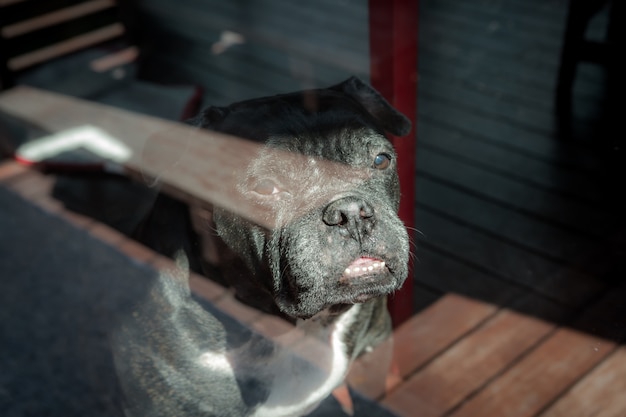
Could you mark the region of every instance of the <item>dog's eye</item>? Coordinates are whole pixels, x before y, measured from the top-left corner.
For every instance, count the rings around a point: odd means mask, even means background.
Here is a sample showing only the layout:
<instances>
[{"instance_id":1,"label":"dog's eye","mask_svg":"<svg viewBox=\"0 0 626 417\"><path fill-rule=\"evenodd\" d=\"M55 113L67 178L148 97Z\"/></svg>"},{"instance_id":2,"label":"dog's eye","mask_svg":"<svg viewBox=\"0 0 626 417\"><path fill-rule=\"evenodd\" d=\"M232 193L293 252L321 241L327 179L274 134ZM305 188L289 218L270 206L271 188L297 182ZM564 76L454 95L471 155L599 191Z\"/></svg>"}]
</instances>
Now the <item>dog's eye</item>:
<instances>
[{"instance_id":1,"label":"dog's eye","mask_svg":"<svg viewBox=\"0 0 626 417\"><path fill-rule=\"evenodd\" d=\"M375 169L382 170L386 169L390 166L391 162L391 157L389 154L383 153L379 153L374 159L373 166Z\"/></svg>"},{"instance_id":2,"label":"dog's eye","mask_svg":"<svg viewBox=\"0 0 626 417\"><path fill-rule=\"evenodd\" d=\"M280 191L278 185L269 179L263 179L258 182L254 188L255 192L262 195L271 195L278 194Z\"/></svg>"}]
</instances>

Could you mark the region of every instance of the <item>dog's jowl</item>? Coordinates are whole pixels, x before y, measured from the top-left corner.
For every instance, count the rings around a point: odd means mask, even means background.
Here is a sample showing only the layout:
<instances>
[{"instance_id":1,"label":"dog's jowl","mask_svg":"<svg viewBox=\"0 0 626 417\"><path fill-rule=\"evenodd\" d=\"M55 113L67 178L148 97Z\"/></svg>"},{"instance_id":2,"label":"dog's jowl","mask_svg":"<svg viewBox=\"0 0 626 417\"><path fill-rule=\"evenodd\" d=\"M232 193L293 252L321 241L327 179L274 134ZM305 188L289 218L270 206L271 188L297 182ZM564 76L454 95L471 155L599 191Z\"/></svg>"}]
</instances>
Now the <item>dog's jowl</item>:
<instances>
[{"instance_id":1,"label":"dog's jowl","mask_svg":"<svg viewBox=\"0 0 626 417\"><path fill-rule=\"evenodd\" d=\"M410 121L390 106L375 90L355 77L333 87L249 100L224 107L209 107L189 123L200 128L231 135L258 144L258 152L248 165L233 173L237 178L235 191L244 202L263 213L263 222L237 215L238 210L217 206L200 222L193 210L171 219L170 228L186 219L189 238L203 247L179 241L178 270L161 274L144 300L140 300L114 337L116 366L126 399L126 412L134 416L299 416L310 412L344 379L352 359L390 334L390 321L386 308L386 296L401 287L406 276L410 239L397 213L400 197L395 152L385 134L406 135L410 130ZM238 300L296 324L293 332L270 341L250 331L209 306L202 306L191 297L186 274L189 264L219 267L220 281L233 288ZM312 362L286 347L280 338L299 337L300 347L308 341L325 346L325 351Z\"/></svg>"}]
</instances>

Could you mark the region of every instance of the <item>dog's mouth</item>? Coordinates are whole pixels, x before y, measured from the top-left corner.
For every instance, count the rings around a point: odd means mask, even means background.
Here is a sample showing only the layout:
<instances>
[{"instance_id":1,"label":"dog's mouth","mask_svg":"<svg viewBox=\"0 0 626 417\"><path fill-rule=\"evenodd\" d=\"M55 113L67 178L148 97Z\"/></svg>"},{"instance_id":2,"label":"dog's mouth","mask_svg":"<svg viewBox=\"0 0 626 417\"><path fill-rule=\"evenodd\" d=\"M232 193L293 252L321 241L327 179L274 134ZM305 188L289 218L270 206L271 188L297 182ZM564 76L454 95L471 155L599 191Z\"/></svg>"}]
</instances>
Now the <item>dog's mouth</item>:
<instances>
[{"instance_id":1,"label":"dog's mouth","mask_svg":"<svg viewBox=\"0 0 626 417\"><path fill-rule=\"evenodd\" d=\"M344 270L338 282L340 287L347 291L343 297L350 303L361 303L373 298L382 296L391 292L396 288L396 282L394 275L385 261L381 259L367 256L362 256L350 263Z\"/></svg>"},{"instance_id":2,"label":"dog's mouth","mask_svg":"<svg viewBox=\"0 0 626 417\"><path fill-rule=\"evenodd\" d=\"M290 284L283 286L284 290L277 294L276 300L282 312L291 317L307 319L325 309L334 307L341 309L349 305L363 303L375 298L386 296L399 288L403 281L403 271L400 265L397 271L394 266L398 262L395 258L384 259L375 255L361 255L342 268L339 274L327 275L324 279L325 285L310 287L297 286L297 280L285 280Z\"/></svg>"},{"instance_id":3,"label":"dog's mouth","mask_svg":"<svg viewBox=\"0 0 626 417\"><path fill-rule=\"evenodd\" d=\"M365 280L375 279L375 277L389 272L389 271L384 261L380 259L369 257L360 257L347 266L339 280L340 283L345 284L349 284L355 281L361 283Z\"/></svg>"}]
</instances>

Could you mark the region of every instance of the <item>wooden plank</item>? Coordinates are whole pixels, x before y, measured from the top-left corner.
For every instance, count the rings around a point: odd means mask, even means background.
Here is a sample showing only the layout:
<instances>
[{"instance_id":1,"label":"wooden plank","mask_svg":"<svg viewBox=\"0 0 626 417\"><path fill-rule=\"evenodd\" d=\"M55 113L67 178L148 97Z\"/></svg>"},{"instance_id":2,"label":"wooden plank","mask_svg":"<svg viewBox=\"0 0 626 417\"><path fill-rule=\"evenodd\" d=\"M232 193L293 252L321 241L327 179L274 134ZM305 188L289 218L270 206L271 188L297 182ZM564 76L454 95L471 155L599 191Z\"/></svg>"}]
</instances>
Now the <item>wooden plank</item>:
<instances>
[{"instance_id":1,"label":"wooden plank","mask_svg":"<svg viewBox=\"0 0 626 417\"><path fill-rule=\"evenodd\" d=\"M431 211L476 228L527 250L541 254L563 264L591 273L601 275L607 273L610 266L607 262L611 259L611 254L606 251L607 247L577 234L554 226L510 209L453 188L444 182L434 180L423 174L418 179L419 199L417 203Z\"/></svg>"},{"instance_id":2,"label":"wooden plank","mask_svg":"<svg viewBox=\"0 0 626 417\"><path fill-rule=\"evenodd\" d=\"M502 15L499 22L490 22L477 30L477 24L470 20L451 17L449 13L445 14L430 13L427 8L426 12L430 17L423 29L423 36L432 39L436 38L454 43L466 50L482 51L484 58L483 62L495 62L510 61L522 66L536 76L549 75L553 77L558 69L559 61L558 47L559 39L547 45L545 40L534 34L525 34L520 30L509 30L501 24L507 17ZM599 74L586 79L592 83L602 83L602 78Z\"/></svg>"},{"instance_id":3,"label":"wooden plank","mask_svg":"<svg viewBox=\"0 0 626 417\"><path fill-rule=\"evenodd\" d=\"M413 290L413 306L414 310L413 314L416 314L420 312L436 302L444 295L444 292L439 291L434 289L430 287L426 287L422 286L415 282Z\"/></svg>"},{"instance_id":4,"label":"wooden plank","mask_svg":"<svg viewBox=\"0 0 626 417\"><path fill-rule=\"evenodd\" d=\"M469 7L462 4L446 1L434 3L424 11L430 19L439 21L444 27L454 27L457 32L470 35L473 40L480 40L484 42L503 43L511 45L515 48L533 46L540 51L556 54L558 58L563 25L555 25L555 20L541 21L541 13L537 13L534 19L511 13L503 12L500 8L492 7ZM566 8L562 7L560 12L564 13Z\"/></svg>"},{"instance_id":5,"label":"wooden plank","mask_svg":"<svg viewBox=\"0 0 626 417\"><path fill-rule=\"evenodd\" d=\"M237 191L237 175L233 175L256 158L260 149L259 145L236 138L125 111L102 105L27 87L17 87L0 95L0 110L19 118L36 123L45 130L55 133L86 125L94 126L101 129L114 139L128 147L130 152L123 165L140 177L144 176L151 181L159 178L187 201L202 201L227 207L249 219L267 227L274 227L267 223L267 209L259 206L252 207ZM207 163L217 156L220 160L219 164Z\"/></svg>"},{"instance_id":6,"label":"wooden plank","mask_svg":"<svg viewBox=\"0 0 626 417\"><path fill-rule=\"evenodd\" d=\"M132 46L124 49L104 56L93 60L90 63L90 68L96 72L105 72L119 66L130 64L138 59L139 53L139 48Z\"/></svg>"},{"instance_id":7,"label":"wooden plank","mask_svg":"<svg viewBox=\"0 0 626 417\"><path fill-rule=\"evenodd\" d=\"M367 79L369 73L367 51L367 3L346 5L330 2L315 2L315 7L274 0L263 0L242 8L236 3L188 1L171 9L170 3L155 1L141 6L139 12L146 24L144 29L150 31L159 50L157 54L148 55L142 74L149 73L154 80L170 83L173 77L180 82L192 81L205 87L207 100L210 104L221 105L244 99L313 87L323 87L342 81L352 74ZM264 38L248 35L250 30L271 33L286 42L295 43L302 41L319 44L319 47L341 52L346 61L351 60L347 51L360 61L347 70L340 65L326 60L327 53L312 54L303 44L285 49L276 44L264 42ZM237 32L244 37L244 43L230 48L218 55L207 53L220 38L225 30ZM211 11L208 16L200 18L207 10ZM342 13L348 7L351 13ZM256 76L250 77L252 71Z\"/></svg>"},{"instance_id":8,"label":"wooden plank","mask_svg":"<svg viewBox=\"0 0 626 417\"><path fill-rule=\"evenodd\" d=\"M3 16L5 25L11 24L27 20L35 16L51 13L56 10L72 6L89 0L47 0L43 2L35 0L7 0L7 13Z\"/></svg>"},{"instance_id":9,"label":"wooden plank","mask_svg":"<svg viewBox=\"0 0 626 417\"><path fill-rule=\"evenodd\" d=\"M553 92L556 85L554 69L557 65L553 65L548 69L536 70L530 62L522 65L512 56L503 56L498 59L489 51L467 42L461 37L452 37L437 28L427 31L425 26L420 36L425 40L423 53L425 53L423 59L434 57L438 59L452 61L459 70L480 72L485 71L487 75L496 75L498 78L491 80L501 82L507 79L511 82L523 81L525 84L538 87L543 86L547 92ZM581 70L581 75L585 75L576 81L583 90L588 91L598 86L598 71ZM519 73L520 66L529 71L523 73ZM439 22L435 20L428 23L433 26Z\"/></svg>"},{"instance_id":10,"label":"wooden plank","mask_svg":"<svg viewBox=\"0 0 626 417\"><path fill-rule=\"evenodd\" d=\"M263 0L242 8L231 2L216 2L187 1L173 8L166 2L158 1L142 4L138 11L147 25L144 29L154 34L159 50L157 57L148 56L148 62L144 69L151 73L153 79L163 82L171 82L174 75L182 83L191 79L205 88L207 103L220 105L243 99L312 87L322 87L341 81L352 74L367 79L369 73L367 54L367 3L346 4L327 1L295 4L281 0ZM234 31L244 36L245 43L228 49L219 55L207 53L225 30ZM328 54L309 54L299 41L313 43L334 53L344 51L343 64L351 64L350 70L325 60ZM265 43L262 37L247 35L249 30L277 33L294 46L287 50L274 44ZM350 54L359 57L360 65L349 58ZM207 10L211 11L209 15L203 16ZM186 48L178 48L182 42Z\"/></svg>"},{"instance_id":11,"label":"wooden plank","mask_svg":"<svg viewBox=\"0 0 626 417\"><path fill-rule=\"evenodd\" d=\"M207 104L219 106L225 106L237 101L252 97L269 95L269 86L265 86L263 82L247 79L240 80L237 72L231 73L222 71L212 72L212 66L207 64L208 59L184 55L157 54L146 59L146 67L145 74L148 80L160 82L164 81L182 83L192 82L197 85L201 85L204 91L203 96L207 99ZM250 74L254 68L243 66ZM165 78L163 74L170 74Z\"/></svg>"},{"instance_id":12,"label":"wooden plank","mask_svg":"<svg viewBox=\"0 0 626 417\"><path fill-rule=\"evenodd\" d=\"M484 300L496 304L505 304L524 293L525 289L518 285L514 285L486 272L480 268L475 268L452 257L447 253L440 252L431 247L422 246L417 253L415 281L416 285L420 285L443 293L452 292L477 299Z\"/></svg>"},{"instance_id":13,"label":"wooden plank","mask_svg":"<svg viewBox=\"0 0 626 417\"><path fill-rule=\"evenodd\" d=\"M26 0L0 0L0 7L2 7L17 3L25 1Z\"/></svg>"},{"instance_id":14,"label":"wooden plank","mask_svg":"<svg viewBox=\"0 0 626 417\"><path fill-rule=\"evenodd\" d=\"M461 404L457 410L450 414L451 417L481 417L488 416L511 417L530 417L534 416L557 398L580 378L612 352L616 345L603 339L569 329L563 328L554 333L551 337L469 400Z\"/></svg>"},{"instance_id":15,"label":"wooden plank","mask_svg":"<svg viewBox=\"0 0 626 417\"><path fill-rule=\"evenodd\" d=\"M562 144L538 132L526 131L503 121L491 118L487 115L475 111L469 112L464 109L457 108L453 103L437 100L428 100L427 105L420 106L418 110L418 117L429 121L433 121L440 125L474 138L480 140L567 168L576 170L596 176L602 171L602 159L580 146Z\"/></svg>"},{"instance_id":16,"label":"wooden plank","mask_svg":"<svg viewBox=\"0 0 626 417\"><path fill-rule=\"evenodd\" d=\"M80 140L84 143L109 143L124 153L115 161L139 177L144 177L148 182L161 183L187 202L220 206L270 230L284 225L279 222L290 220L276 218L273 206L250 196L248 188L252 185L243 183L246 168L259 161L262 155L268 156L261 144L235 137L137 114L90 102L26 87L18 87L3 94L0 98L0 109L12 116L36 123L45 130L61 134L54 137L57 142L66 134L70 133L73 141ZM301 154L274 149L271 156L283 164L291 165L303 175L308 175L307 169L315 170L316 180L329 184L336 175L346 175L346 169L356 179L367 180L371 174L370 170L349 168L344 164L319 159L314 167L310 163L309 158ZM298 212L291 213L289 219L305 214L327 202L332 196L347 191L341 187L355 187L353 183L326 188L326 193L318 193L314 196L302 192ZM294 183L283 183L286 189L294 190L301 186L293 178Z\"/></svg>"},{"instance_id":17,"label":"wooden plank","mask_svg":"<svg viewBox=\"0 0 626 417\"><path fill-rule=\"evenodd\" d=\"M424 44L420 51L420 74L427 80L431 77L448 79L452 84L470 84L464 88L483 89L486 94L490 94L495 98L504 97L508 99L517 100L526 103L543 100L538 108L552 106L551 93L557 84L548 77L537 78L530 74L522 73L515 71L512 65L505 61L495 68L485 64L481 64L484 57L476 56L474 60L461 54L462 48L452 43L438 45L434 44ZM466 52L471 56L479 53L470 50Z\"/></svg>"},{"instance_id":18,"label":"wooden plank","mask_svg":"<svg viewBox=\"0 0 626 417\"><path fill-rule=\"evenodd\" d=\"M483 141L437 124L431 121L425 121L419 124L420 146L424 149L431 149L443 154L449 155L495 173L544 190L590 204L604 203L606 199L605 190L607 184L600 179L579 172L554 165L547 161L531 157L527 155Z\"/></svg>"},{"instance_id":19,"label":"wooden plank","mask_svg":"<svg viewBox=\"0 0 626 417\"><path fill-rule=\"evenodd\" d=\"M400 416L439 417L452 409L473 392L479 389L491 379L507 367L554 329L555 325L535 318L504 309L438 357L385 398L382 403Z\"/></svg>"},{"instance_id":20,"label":"wooden plank","mask_svg":"<svg viewBox=\"0 0 626 417\"><path fill-rule=\"evenodd\" d=\"M565 3L555 2L531 1L533 2L525 1L510 0L505 2L499 3L502 10L514 15L523 15L531 18L536 17L539 19L548 21L557 27L562 27L564 18L564 7Z\"/></svg>"},{"instance_id":21,"label":"wooden plank","mask_svg":"<svg viewBox=\"0 0 626 417\"><path fill-rule=\"evenodd\" d=\"M601 241L614 232L616 222L619 218L616 212L613 216L610 211L598 206L580 202L573 199L555 194L488 170L429 149L423 149L418 155L417 168L418 175L425 174L479 197L524 214L528 216L597 241ZM579 219L586 219L582 223Z\"/></svg>"},{"instance_id":22,"label":"wooden plank","mask_svg":"<svg viewBox=\"0 0 626 417\"><path fill-rule=\"evenodd\" d=\"M482 25L483 30L489 23L503 19L502 25L507 29L519 29L519 35L526 35L532 38L537 36L544 40L555 39L560 39L563 33L566 8L562 4L554 3L525 2L535 8L521 7L512 2L500 2L497 7L486 7L462 1L452 0L429 1L428 10L436 10L447 15L464 17Z\"/></svg>"},{"instance_id":23,"label":"wooden plank","mask_svg":"<svg viewBox=\"0 0 626 417\"><path fill-rule=\"evenodd\" d=\"M287 55L275 49L249 42L230 49L219 55L207 54L206 50L212 45L196 42L187 46L184 51L176 51L166 52L167 58L172 60L174 71L180 71L175 68L177 59L206 73L195 79L203 85L219 89L227 96L232 97L225 104L256 96L270 95L298 90L306 88L327 87L348 77L348 73L328 66L322 63ZM221 104L210 98L210 104ZM251 79L250 74L252 70L257 76Z\"/></svg>"},{"instance_id":24,"label":"wooden plank","mask_svg":"<svg viewBox=\"0 0 626 417\"><path fill-rule=\"evenodd\" d=\"M539 417L621 417L626 416L626 363L626 348L621 347L606 359L547 410L539 415Z\"/></svg>"},{"instance_id":25,"label":"wooden plank","mask_svg":"<svg viewBox=\"0 0 626 417\"><path fill-rule=\"evenodd\" d=\"M479 115L483 115L500 122L507 123L523 132L537 133L550 138L559 138L562 132L553 114L551 109L547 110L517 102L517 96L507 101L503 96L495 99L484 92L457 85L452 80L444 78L442 86L437 86L439 77L430 77L425 74L427 88L420 92L421 100L429 100L444 101L461 110ZM593 130L596 114L590 110L594 110L601 104L600 100L596 99L587 104L587 109L577 109L576 117L573 123L577 130L577 135L581 136ZM587 145L580 143L567 143L573 147L580 146L584 147ZM595 86L586 92L600 92L599 87ZM583 116L579 115L580 110L586 110ZM548 98L546 102L551 103L552 100Z\"/></svg>"},{"instance_id":26,"label":"wooden plank","mask_svg":"<svg viewBox=\"0 0 626 417\"><path fill-rule=\"evenodd\" d=\"M623 271L618 265L614 270L615 280L612 286L608 288L600 299L585 310L581 317L576 320L575 327L580 330L610 340L622 343L626 340L626 302L626 283L623 279Z\"/></svg>"},{"instance_id":27,"label":"wooden plank","mask_svg":"<svg viewBox=\"0 0 626 417\"><path fill-rule=\"evenodd\" d=\"M421 51L420 70L420 76L429 83L438 80L448 83L450 87L454 86L483 94L504 105L513 104L546 112L552 112L554 105L554 95L555 83L553 79L538 79L530 74L503 70L500 66L486 65L473 65L469 62L465 62L464 57L459 55L451 57L429 45ZM584 97L585 102L578 104L575 109L577 118L590 119L592 115L592 110L601 104L602 96L601 90L595 83L582 89L577 87L574 92L576 97Z\"/></svg>"},{"instance_id":28,"label":"wooden plank","mask_svg":"<svg viewBox=\"0 0 626 417\"><path fill-rule=\"evenodd\" d=\"M120 23L115 23L107 26L49 46L12 58L8 62L9 68L14 71L22 70L29 67L37 64L81 49L90 46L121 36L125 33L124 27Z\"/></svg>"},{"instance_id":29,"label":"wooden plank","mask_svg":"<svg viewBox=\"0 0 626 417\"><path fill-rule=\"evenodd\" d=\"M202 0L194 2L185 2L185 6L191 11L195 10L201 12L209 7L211 11L229 21L224 26L229 26L232 30L239 31L253 30L261 32L280 34L290 34L291 41L304 40L311 41L328 49L351 50L360 52L363 58L367 58L367 38L368 30L367 21L368 11L365 2L361 3L343 4L335 2L297 3L278 0L258 0L245 6L232 2L212 1Z\"/></svg>"},{"instance_id":30,"label":"wooden plank","mask_svg":"<svg viewBox=\"0 0 626 417\"><path fill-rule=\"evenodd\" d=\"M426 76L428 80L420 91L421 97L434 97L445 100L454 101L455 106L464 107L469 111L478 110L483 113L487 113L498 119L507 121L524 129L542 132L548 135L553 135L557 133L553 114L540 107L529 106L513 101L505 101L503 97L494 97L482 91L478 91L466 88L450 81L450 77Z\"/></svg>"},{"instance_id":31,"label":"wooden plank","mask_svg":"<svg viewBox=\"0 0 626 417\"><path fill-rule=\"evenodd\" d=\"M394 360L400 365L399 374L405 379L438 354L446 349L490 316L496 313L498 308L494 305L488 304L458 295L450 293L445 296L436 303L398 327L394 333Z\"/></svg>"},{"instance_id":32,"label":"wooden plank","mask_svg":"<svg viewBox=\"0 0 626 417\"><path fill-rule=\"evenodd\" d=\"M166 16L170 19L175 19L170 23L179 22L179 27L205 28L219 31L227 29L236 31L252 42L261 44L281 50L286 53L311 58L334 66L350 73L360 73L367 65L367 55L360 51L353 49L338 49L333 46L334 42L320 42L317 35L325 30L318 28L308 29L307 21L291 21L287 19L283 19L278 31L276 25L260 26L261 22L250 19L250 15L244 15L243 24L241 17L227 13L215 13L230 3L216 2L209 7L204 3L197 8L198 3L182 7L178 4L174 5L167 2L153 2L144 4L143 9L147 16ZM291 26L290 30L284 31L284 25Z\"/></svg>"},{"instance_id":33,"label":"wooden plank","mask_svg":"<svg viewBox=\"0 0 626 417\"><path fill-rule=\"evenodd\" d=\"M553 112L555 82L549 76L538 77L519 70L519 66L507 61L497 64L473 65L471 60L467 63L464 57L458 56L451 52L447 53L449 49L461 48L453 44L443 46L437 49L431 44L424 47L420 69L420 74L428 84L440 78L452 86L491 96L492 100L497 101L505 108L509 105L516 104L525 108L529 106L538 110L543 109L547 112ZM574 111L575 118L571 121L577 130L585 129L584 134L592 128L603 100L604 91L598 82L586 82L582 76L580 82L577 78L573 94L577 101ZM582 74L601 74L602 67L582 64L578 72ZM476 57L476 61L481 62L485 57ZM572 143L563 142L564 146L569 147ZM559 130L553 130L553 134L560 134ZM468 55L472 55L472 51L467 51ZM585 136L579 134L576 138Z\"/></svg>"},{"instance_id":34,"label":"wooden plank","mask_svg":"<svg viewBox=\"0 0 626 417\"><path fill-rule=\"evenodd\" d=\"M220 32L207 29L202 31L202 36L198 35L193 26L172 27L174 22L165 22L157 30L164 31L157 36L168 36L159 43L159 53L147 56L147 61L141 74L148 74L151 78L161 82L178 82L187 83L191 80L205 88L207 103L214 105L223 105L257 96L263 96L315 87L325 87L341 81L353 74L319 60L293 53L288 54L281 50L261 43L249 42L233 47L218 55L206 53L220 37ZM368 72L367 66L354 74L367 80ZM185 41L185 48L179 47L181 41ZM255 73L255 77L250 77L251 71Z\"/></svg>"},{"instance_id":35,"label":"wooden plank","mask_svg":"<svg viewBox=\"0 0 626 417\"><path fill-rule=\"evenodd\" d=\"M490 38L482 38L469 31L464 32L444 19L434 17L421 31L423 38L433 41L431 48L436 46L448 48L445 53L455 52L454 56L463 51L467 52L468 56L459 58L467 62L470 58L479 59L479 63L502 62L504 71L514 68L511 63L515 62L530 71L530 75L536 77L547 76L554 73L558 66L558 58L544 51L535 51L520 44L512 45L512 49L508 51L506 42L499 43L497 37Z\"/></svg>"},{"instance_id":36,"label":"wooden plank","mask_svg":"<svg viewBox=\"0 0 626 417\"><path fill-rule=\"evenodd\" d=\"M92 0L36 17L6 26L2 28L2 35L7 38L12 38L37 30L74 19L82 17L115 6L114 0Z\"/></svg>"},{"instance_id":37,"label":"wooden plank","mask_svg":"<svg viewBox=\"0 0 626 417\"><path fill-rule=\"evenodd\" d=\"M497 312L497 307L455 294L449 293L438 301L399 326L394 332L393 339L382 344L372 352L362 355L353 365L348 376L347 381L351 387L372 399L378 399L401 384L413 373L488 318ZM377 376L373 379L372 372ZM391 369L387 368L391 362Z\"/></svg>"},{"instance_id":38,"label":"wooden plank","mask_svg":"<svg viewBox=\"0 0 626 417\"><path fill-rule=\"evenodd\" d=\"M284 34L293 34L295 38L307 38L328 48L357 52L361 54L362 58L367 59L368 13L366 2L345 4L334 2L297 3L278 0L257 1L245 6L245 11L251 19L240 21L240 23L249 26L253 25L260 30L272 29ZM215 2L219 7L228 6L230 9L230 13L241 16L241 5L230 2ZM289 18L285 19L288 14Z\"/></svg>"},{"instance_id":39,"label":"wooden plank","mask_svg":"<svg viewBox=\"0 0 626 417\"><path fill-rule=\"evenodd\" d=\"M416 224L423 236L420 240L417 256L421 258L421 247L432 248L446 254L450 257L484 272L488 272L496 278L514 283L526 289L568 306L582 307L606 286L594 276L572 269L566 264L556 262L507 242L468 226L438 215L420 206L416 211ZM432 274L418 262L419 274Z\"/></svg>"}]
</instances>

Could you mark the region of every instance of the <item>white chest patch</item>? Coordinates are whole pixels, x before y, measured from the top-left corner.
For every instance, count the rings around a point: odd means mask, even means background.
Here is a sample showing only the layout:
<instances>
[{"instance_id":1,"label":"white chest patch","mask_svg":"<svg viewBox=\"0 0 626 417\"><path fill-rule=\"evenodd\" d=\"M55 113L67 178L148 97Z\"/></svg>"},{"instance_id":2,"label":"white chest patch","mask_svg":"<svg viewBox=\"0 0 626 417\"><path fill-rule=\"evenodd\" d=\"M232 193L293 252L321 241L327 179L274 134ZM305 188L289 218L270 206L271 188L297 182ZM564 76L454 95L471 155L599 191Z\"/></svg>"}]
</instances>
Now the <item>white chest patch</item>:
<instances>
[{"instance_id":1,"label":"white chest patch","mask_svg":"<svg viewBox=\"0 0 626 417\"><path fill-rule=\"evenodd\" d=\"M232 368L226 356L223 354L208 351L200 355L198 359L198 363L203 367L208 368L210 372L214 372L224 374L232 374L233 372Z\"/></svg>"},{"instance_id":2,"label":"white chest patch","mask_svg":"<svg viewBox=\"0 0 626 417\"><path fill-rule=\"evenodd\" d=\"M323 400L343 381L350 365L344 340L347 331L354 322L361 307L358 303L341 315L333 325L322 326L323 321L307 320L299 323L293 331L285 335L287 339L297 339L297 343L283 345L280 339L276 341L274 353L269 357L256 360L251 352L255 347L249 344L226 353L210 351L202 352L197 358L197 364L207 370L210 376L233 377L237 374L240 378L252 377L264 382L271 389L267 400L254 411L251 417L294 417L304 415L311 411Z\"/></svg>"},{"instance_id":3,"label":"white chest patch","mask_svg":"<svg viewBox=\"0 0 626 417\"><path fill-rule=\"evenodd\" d=\"M347 330L354 321L361 307L358 303L352 307L340 317L336 323L328 328L307 325L305 332L314 341L328 340L322 357L315 358L318 363L322 362L324 369L315 366L299 357L297 352L285 350L272 364L273 383L269 399L253 413L253 417L292 417L301 416L309 412L331 393L344 379L350 364L347 354L346 347L343 341Z\"/></svg>"}]
</instances>

